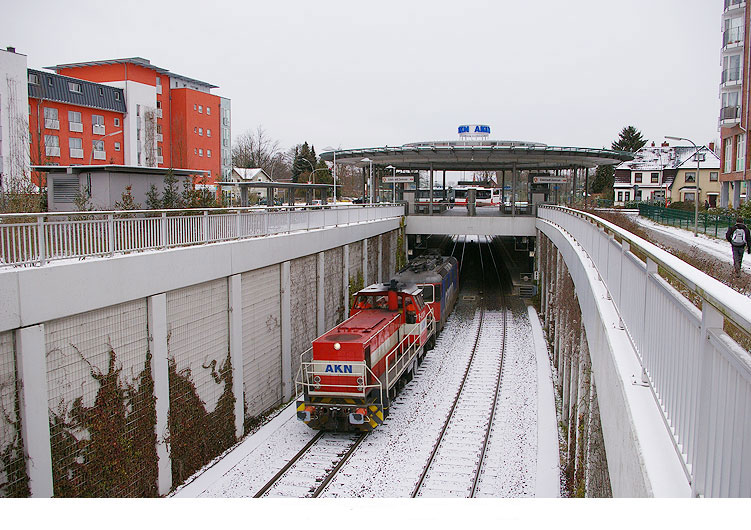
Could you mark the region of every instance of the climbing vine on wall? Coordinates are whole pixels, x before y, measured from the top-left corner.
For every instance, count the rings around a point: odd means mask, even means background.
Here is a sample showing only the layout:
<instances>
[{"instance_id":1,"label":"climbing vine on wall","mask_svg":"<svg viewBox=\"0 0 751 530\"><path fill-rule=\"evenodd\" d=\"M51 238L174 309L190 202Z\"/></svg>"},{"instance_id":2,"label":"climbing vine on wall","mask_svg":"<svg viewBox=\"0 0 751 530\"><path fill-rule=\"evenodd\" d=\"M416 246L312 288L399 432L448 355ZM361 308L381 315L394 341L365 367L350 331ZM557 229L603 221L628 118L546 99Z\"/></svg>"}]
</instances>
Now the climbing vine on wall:
<instances>
[{"instance_id":1,"label":"climbing vine on wall","mask_svg":"<svg viewBox=\"0 0 751 530\"><path fill-rule=\"evenodd\" d=\"M350 277L349 286L349 307L352 307L354 294L360 290L364 287L364 279L361 270L354 279Z\"/></svg>"},{"instance_id":2,"label":"climbing vine on wall","mask_svg":"<svg viewBox=\"0 0 751 530\"><path fill-rule=\"evenodd\" d=\"M190 368L178 372L174 359L169 359L170 402L168 442L171 450L173 485L177 486L199 469L232 445L235 441L234 413L235 397L232 391L232 368L229 351L225 360L217 370L217 360L201 367L210 370L215 383L224 385L224 389L213 412L208 413L191 379L192 373Z\"/></svg>"},{"instance_id":3,"label":"climbing vine on wall","mask_svg":"<svg viewBox=\"0 0 751 530\"><path fill-rule=\"evenodd\" d=\"M404 248L405 226L405 218L403 215L400 220L400 224L398 232L397 240L396 259L396 272L400 271L406 264L407 261Z\"/></svg>"},{"instance_id":4,"label":"climbing vine on wall","mask_svg":"<svg viewBox=\"0 0 751 530\"><path fill-rule=\"evenodd\" d=\"M5 480L0 483L0 494L9 497L26 497L30 496L29 481L25 463L23 439L21 435L20 405L18 383L16 378L14 397L14 414L10 415L5 410L1 411L5 421L13 431L13 439L0 453L0 470L4 471Z\"/></svg>"},{"instance_id":5,"label":"climbing vine on wall","mask_svg":"<svg viewBox=\"0 0 751 530\"><path fill-rule=\"evenodd\" d=\"M90 374L100 385L93 407L85 407L81 396L73 401L69 414L65 413L65 404L61 403L58 411L50 410L50 423L52 447L54 495L60 497L142 497L157 496L157 463L155 427L156 419L154 384L151 374L151 355L147 350L145 367L132 384L125 384L121 379L122 366L118 366L115 350L110 345L107 372L101 372L73 347L90 369Z\"/></svg>"}]
</instances>

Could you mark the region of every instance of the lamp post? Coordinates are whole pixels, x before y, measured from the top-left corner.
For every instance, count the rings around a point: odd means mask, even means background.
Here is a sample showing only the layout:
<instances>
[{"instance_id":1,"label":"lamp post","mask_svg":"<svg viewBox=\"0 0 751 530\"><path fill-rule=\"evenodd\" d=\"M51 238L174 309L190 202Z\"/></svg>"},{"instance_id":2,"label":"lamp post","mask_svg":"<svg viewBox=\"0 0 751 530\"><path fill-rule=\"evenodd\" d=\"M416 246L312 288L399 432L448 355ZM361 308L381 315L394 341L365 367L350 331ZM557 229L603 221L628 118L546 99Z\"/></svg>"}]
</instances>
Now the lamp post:
<instances>
[{"instance_id":1,"label":"lamp post","mask_svg":"<svg viewBox=\"0 0 751 530\"><path fill-rule=\"evenodd\" d=\"M330 146L323 148L328 151L333 151L333 165L332 169L333 185L333 201L335 205L337 201L336 196L336 155L337 149Z\"/></svg>"},{"instance_id":2,"label":"lamp post","mask_svg":"<svg viewBox=\"0 0 751 530\"><path fill-rule=\"evenodd\" d=\"M695 150L694 156L697 163L697 168L695 182L695 192L694 196L695 206L695 213L694 236L698 238L698 215L699 193L700 171L700 158L699 149L693 141L687 138L671 136L667 136L664 138L679 141L687 141L691 143Z\"/></svg>"},{"instance_id":3,"label":"lamp post","mask_svg":"<svg viewBox=\"0 0 751 530\"><path fill-rule=\"evenodd\" d=\"M390 165L385 168L386 170L391 169L392 171L392 178L393 176L394 180L392 183L392 202L396 204L395 188L396 190L395 173L396 167L392 166L394 165Z\"/></svg>"},{"instance_id":4,"label":"lamp post","mask_svg":"<svg viewBox=\"0 0 751 530\"><path fill-rule=\"evenodd\" d=\"M369 170L368 185L369 189L368 198L368 203L371 204L373 203L373 197L372 174L372 160L366 157L360 161L364 163L369 163Z\"/></svg>"}]
</instances>

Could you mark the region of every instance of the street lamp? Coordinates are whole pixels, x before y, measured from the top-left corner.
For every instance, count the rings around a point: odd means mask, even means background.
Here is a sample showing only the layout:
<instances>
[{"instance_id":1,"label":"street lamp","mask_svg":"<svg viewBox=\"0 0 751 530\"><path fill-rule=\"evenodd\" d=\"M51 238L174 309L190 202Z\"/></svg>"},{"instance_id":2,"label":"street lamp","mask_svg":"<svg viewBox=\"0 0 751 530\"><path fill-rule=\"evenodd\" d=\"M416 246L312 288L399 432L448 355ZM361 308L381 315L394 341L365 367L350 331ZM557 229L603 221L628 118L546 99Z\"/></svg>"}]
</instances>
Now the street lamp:
<instances>
[{"instance_id":1,"label":"street lamp","mask_svg":"<svg viewBox=\"0 0 751 530\"><path fill-rule=\"evenodd\" d=\"M120 134L124 133L122 129L103 135L99 134L95 134L95 135L100 137L100 139L102 139L119 134ZM91 148L89 164L90 166L92 163L93 154L94 150L92 144L92 150Z\"/></svg>"},{"instance_id":2,"label":"street lamp","mask_svg":"<svg viewBox=\"0 0 751 530\"><path fill-rule=\"evenodd\" d=\"M330 146L323 148L328 151L333 151L333 166L332 170L333 184L334 188L333 189L333 201L335 205L336 203L336 155L337 149Z\"/></svg>"},{"instance_id":3,"label":"street lamp","mask_svg":"<svg viewBox=\"0 0 751 530\"><path fill-rule=\"evenodd\" d=\"M368 198L368 203L371 204L373 203L373 197L372 174L372 160L366 157L360 161L364 163L369 163L369 172L368 185L369 189Z\"/></svg>"},{"instance_id":4,"label":"street lamp","mask_svg":"<svg viewBox=\"0 0 751 530\"><path fill-rule=\"evenodd\" d=\"M695 192L694 196L695 204L695 217L694 236L698 238L698 215L699 193L700 171L700 158L699 149L693 141L687 138L671 136L666 136L664 138L679 141L687 141L691 143L695 150L694 157L697 163L697 168L695 182Z\"/></svg>"},{"instance_id":5,"label":"street lamp","mask_svg":"<svg viewBox=\"0 0 751 530\"><path fill-rule=\"evenodd\" d=\"M392 202L396 204L396 198L395 191L396 187L395 174L396 167L392 166L394 165L390 165L385 168L386 170L391 169L392 171L393 182L392 183Z\"/></svg>"}]
</instances>

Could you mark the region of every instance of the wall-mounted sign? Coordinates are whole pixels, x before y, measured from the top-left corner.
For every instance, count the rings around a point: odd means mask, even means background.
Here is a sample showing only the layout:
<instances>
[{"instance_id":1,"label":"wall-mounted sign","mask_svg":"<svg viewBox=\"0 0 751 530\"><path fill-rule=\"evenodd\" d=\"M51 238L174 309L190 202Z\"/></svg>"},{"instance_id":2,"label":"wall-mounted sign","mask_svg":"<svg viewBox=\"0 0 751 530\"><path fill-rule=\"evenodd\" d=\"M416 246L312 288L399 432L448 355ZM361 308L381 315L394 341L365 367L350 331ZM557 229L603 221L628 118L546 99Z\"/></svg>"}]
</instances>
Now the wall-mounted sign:
<instances>
[{"instance_id":1,"label":"wall-mounted sign","mask_svg":"<svg viewBox=\"0 0 751 530\"><path fill-rule=\"evenodd\" d=\"M554 184L565 183L566 181L565 177L561 176L533 176L533 184Z\"/></svg>"},{"instance_id":2,"label":"wall-mounted sign","mask_svg":"<svg viewBox=\"0 0 751 530\"><path fill-rule=\"evenodd\" d=\"M398 175L394 176L384 176L381 180L385 183L410 183L414 182L414 176L410 175Z\"/></svg>"},{"instance_id":3,"label":"wall-mounted sign","mask_svg":"<svg viewBox=\"0 0 751 530\"><path fill-rule=\"evenodd\" d=\"M491 131L490 126L487 125L471 124L469 125L460 125L458 128L458 132L459 136L464 137L484 137L489 136Z\"/></svg>"}]
</instances>

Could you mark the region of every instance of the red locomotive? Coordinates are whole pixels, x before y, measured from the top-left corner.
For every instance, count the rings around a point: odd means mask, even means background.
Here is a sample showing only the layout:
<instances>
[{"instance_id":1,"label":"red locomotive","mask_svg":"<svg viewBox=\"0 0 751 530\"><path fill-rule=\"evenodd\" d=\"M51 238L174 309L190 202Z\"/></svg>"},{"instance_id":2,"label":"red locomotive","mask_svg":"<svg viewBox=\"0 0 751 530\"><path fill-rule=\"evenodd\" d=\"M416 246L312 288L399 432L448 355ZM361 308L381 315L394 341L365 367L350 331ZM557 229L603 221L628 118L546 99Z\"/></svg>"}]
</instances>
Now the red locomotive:
<instances>
[{"instance_id":1,"label":"red locomotive","mask_svg":"<svg viewBox=\"0 0 751 530\"><path fill-rule=\"evenodd\" d=\"M297 402L297 417L315 429L345 431L349 430L362 431L373 430L387 416L390 402L401 387L409 381L429 346L435 343L436 328L433 313L423 300L422 289L414 284L401 284L394 280L387 284L374 284L356 293L349 318L314 341L312 347L303 357L296 383L298 395L302 389L303 399Z\"/></svg>"}]
</instances>

